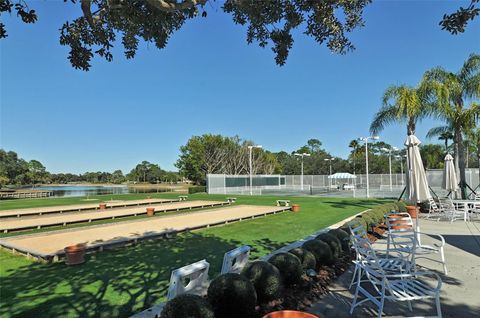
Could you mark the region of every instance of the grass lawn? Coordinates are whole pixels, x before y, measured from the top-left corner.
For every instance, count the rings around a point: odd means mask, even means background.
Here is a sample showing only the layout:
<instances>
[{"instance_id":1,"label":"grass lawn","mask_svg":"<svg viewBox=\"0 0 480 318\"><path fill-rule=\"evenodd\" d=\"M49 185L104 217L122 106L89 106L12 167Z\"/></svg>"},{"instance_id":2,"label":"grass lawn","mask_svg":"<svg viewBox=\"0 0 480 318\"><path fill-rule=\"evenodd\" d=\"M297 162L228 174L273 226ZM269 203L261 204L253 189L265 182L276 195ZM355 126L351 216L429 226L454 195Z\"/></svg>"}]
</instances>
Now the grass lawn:
<instances>
[{"instance_id":1,"label":"grass lawn","mask_svg":"<svg viewBox=\"0 0 480 318\"><path fill-rule=\"evenodd\" d=\"M21 256L15 256L6 251L0 251L0 317L125 317L164 300L171 270L204 258L211 263L211 277L219 272L225 252L243 244L247 244L253 247L253 257L258 257L356 213L360 212L383 201L355 199L299 197L289 197L293 202L301 205L301 213L285 213L180 235L170 240L155 240L141 243L137 245L99 253L87 256L87 263L74 267L69 267L62 263L50 264L43 264L32 262ZM272 205L280 197L238 196L238 204ZM26 206L42 206L51 205L51 200L61 199L36 199L42 203L29 200L17 200L17 207ZM225 199L223 195L194 194L189 196L190 199ZM145 198L146 194L121 196L134 199ZM157 197L171 197L177 195L164 192ZM69 199L70 205L79 203L78 199ZM68 204L66 201L57 204Z\"/></svg>"}]
</instances>

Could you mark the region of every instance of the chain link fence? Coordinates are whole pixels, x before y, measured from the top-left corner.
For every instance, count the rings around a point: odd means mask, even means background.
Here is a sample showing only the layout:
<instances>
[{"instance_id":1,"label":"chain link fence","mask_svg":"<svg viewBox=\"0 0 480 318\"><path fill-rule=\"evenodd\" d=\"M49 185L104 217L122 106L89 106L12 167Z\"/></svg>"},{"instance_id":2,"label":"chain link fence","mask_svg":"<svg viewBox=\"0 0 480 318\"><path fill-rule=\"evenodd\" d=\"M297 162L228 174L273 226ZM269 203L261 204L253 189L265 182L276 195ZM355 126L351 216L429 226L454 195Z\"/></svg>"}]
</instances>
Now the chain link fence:
<instances>
[{"instance_id":1,"label":"chain link fence","mask_svg":"<svg viewBox=\"0 0 480 318\"><path fill-rule=\"evenodd\" d=\"M329 179L327 175L304 175L302 180L302 175L252 175L252 187L250 187L250 175L245 175L207 174L207 192L210 194L246 195L250 194L257 195L281 195L304 196L325 196L348 197L366 197L367 176L363 174L358 174L356 179L345 179L337 180ZM403 174L369 174L369 189L370 197L377 198L398 198L401 194L405 187L406 176ZM447 192L441 187L443 176L443 170L427 170L426 173L429 184L433 192L439 196L446 196ZM476 189L479 185L479 174L478 169L471 168L466 170L466 179L467 183L472 189Z\"/></svg>"}]
</instances>

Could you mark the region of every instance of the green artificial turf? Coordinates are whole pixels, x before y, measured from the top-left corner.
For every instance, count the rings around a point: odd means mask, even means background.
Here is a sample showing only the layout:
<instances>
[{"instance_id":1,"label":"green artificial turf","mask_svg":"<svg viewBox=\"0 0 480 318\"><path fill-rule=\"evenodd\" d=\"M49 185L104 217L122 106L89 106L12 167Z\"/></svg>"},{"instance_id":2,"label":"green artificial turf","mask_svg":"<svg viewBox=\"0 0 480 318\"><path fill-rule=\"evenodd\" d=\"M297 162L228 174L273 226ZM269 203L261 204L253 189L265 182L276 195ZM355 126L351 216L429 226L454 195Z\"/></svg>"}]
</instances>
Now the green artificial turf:
<instances>
[{"instance_id":1,"label":"green artificial turf","mask_svg":"<svg viewBox=\"0 0 480 318\"><path fill-rule=\"evenodd\" d=\"M168 240L159 240L145 241L136 245L88 255L86 264L70 267L62 263L44 264L33 262L22 256L14 255L4 250L0 251L0 317L125 317L164 301L171 272L174 269L205 258L211 264L210 273L211 278L220 271L224 252L244 244L252 246L252 258L258 257L296 240L300 239L327 226L382 202L377 200L301 197L288 197L293 202L301 205L301 212L295 213L289 212L183 234ZM247 196L238 196L237 204L273 205L279 197ZM189 196L189 199L205 199L214 200L223 199L227 196L196 194ZM174 194L164 193L157 197L170 197Z\"/></svg>"}]
</instances>

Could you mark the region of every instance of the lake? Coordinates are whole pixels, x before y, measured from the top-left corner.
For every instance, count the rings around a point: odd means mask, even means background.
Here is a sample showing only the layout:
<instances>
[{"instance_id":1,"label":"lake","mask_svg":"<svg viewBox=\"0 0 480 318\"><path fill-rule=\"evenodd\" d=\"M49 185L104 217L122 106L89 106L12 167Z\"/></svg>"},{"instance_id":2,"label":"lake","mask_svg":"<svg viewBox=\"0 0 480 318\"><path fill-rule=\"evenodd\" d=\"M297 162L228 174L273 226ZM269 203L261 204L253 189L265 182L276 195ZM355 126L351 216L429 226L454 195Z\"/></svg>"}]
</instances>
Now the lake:
<instances>
[{"instance_id":1,"label":"lake","mask_svg":"<svg viewBox=\"0 0 480 318\"><path fill-rule=\"evenodd\" d=\"M141 193L163 192L166 190L151 188L142 188L140 189L132 187L128 187L127 185L115 185L97 186L91 185L87 186L81 185L60 185L58 186L39 186L34 188L37 190L45 190L52 191L54 197L62 197L85 196L113 194Z\"/></svg>"}]
</instances>

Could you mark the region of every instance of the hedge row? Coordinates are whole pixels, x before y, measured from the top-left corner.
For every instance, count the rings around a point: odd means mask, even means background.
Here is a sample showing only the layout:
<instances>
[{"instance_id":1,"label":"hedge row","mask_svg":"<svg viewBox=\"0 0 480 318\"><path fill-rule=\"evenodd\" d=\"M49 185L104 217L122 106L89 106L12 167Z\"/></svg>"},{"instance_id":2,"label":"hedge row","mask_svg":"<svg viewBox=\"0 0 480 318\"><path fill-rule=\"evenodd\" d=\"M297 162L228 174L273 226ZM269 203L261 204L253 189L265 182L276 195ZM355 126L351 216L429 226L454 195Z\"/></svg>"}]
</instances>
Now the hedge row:
<instances>
[{"instance_id":1,"label":"hedge row","mask_svg":"<svg viewBox=\"0 0 480 318\"><path fill-rule=\"evenodd\" d=\"M406 205L402 200L397 202L389 203L379 205L364 213L360 216L355 219L356 221L360 222L365 229L369 229L375 226L384 222L384 215L392 211L406 212Z\"/></svg>"},{"instance_id":2,"label":"hedge row","mask_svg":"<svg viewBox=\"0 0 480 318\"><path fill-rule=\"evenodd\" d=\"M212 281L208 289L206 299L198 296L188 295L179 296L167 303L161 314L160 318L185 318L189 317L208 318L218 317L245 318L253 317L255 313L255 304L264 303L280 298L284 288L295 285L301 282L303 273L312 269L317 271L322 266L328 266L333 264L337 258L350 251L350 235L347 223L343 227L318 235L315 239L305 242L301 247L295 248L286 253L279 253L272 256L268 261L254 261L247 264L241 274L228 273L219 276ZM358 219L366 228L383 222L384 215L392 210L401 211L406 211L405 204L401 202L380 205L363 214Z\"/></svg>"},{"instance_id":3,"label":"hedge row","mask_svg":"<svg viewBox=\"0 0 480 318\"><path fill-rule=\"evenodd\" d=\"M188 188L188 192L189 194L200 193L205 193L206 191L206 186L193 186Z\"/></svg>"}]
</instances>

